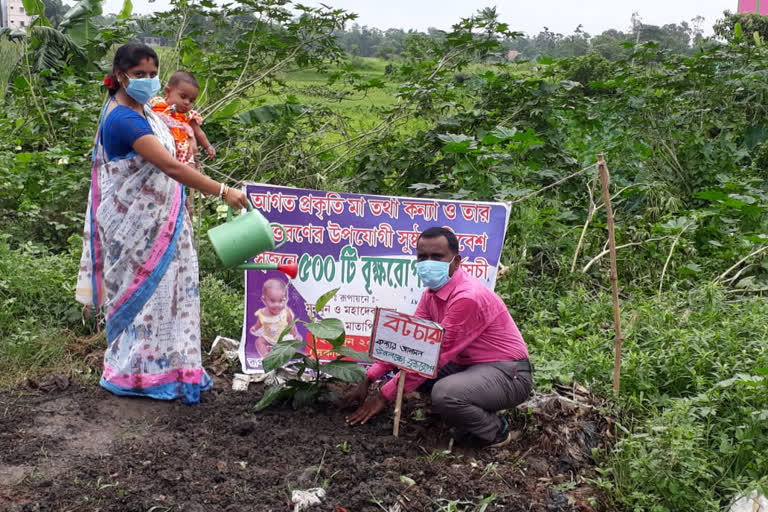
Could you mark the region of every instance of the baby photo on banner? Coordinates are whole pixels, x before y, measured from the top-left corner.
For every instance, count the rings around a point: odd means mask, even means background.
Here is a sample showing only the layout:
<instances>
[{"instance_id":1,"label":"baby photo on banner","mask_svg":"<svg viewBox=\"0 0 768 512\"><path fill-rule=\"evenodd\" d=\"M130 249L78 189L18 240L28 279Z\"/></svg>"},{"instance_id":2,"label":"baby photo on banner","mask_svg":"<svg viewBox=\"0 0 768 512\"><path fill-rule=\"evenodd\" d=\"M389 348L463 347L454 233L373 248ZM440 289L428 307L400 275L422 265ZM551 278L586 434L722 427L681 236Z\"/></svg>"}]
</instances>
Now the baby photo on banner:
<instances>
[{"instance_id":1,"label":"baby photo on banner","mask_svg":"<svg viewBox=\"0 0 768 512\"><path fill-rule=\"evenodd\" d=\"M429 227L438 226L450 229L457 235L463 270L494 288L510 210L502 203L459 201L340 193L258 184L247 184L245 193L253 206L271 222L282 225L273 229L276 244L286 242L274 251L261 253L251 261L257 263L298 264L298 275L294 280L279 271L247 270L245 281L245 309L240 358L244 374L263 372L261 362L278 340L280 334L294 319L307 321L311 315L339 318L345 324L347 346L362 352L368 352L376 308L389 309L412 315L424 290L416 272L416 244L420 233ZM339 288L338 294L320 311L313 311L318 297L335 288ZM310 335L300 322L287 335L293 339L310 340ZM319 345L326 350L331 346L322 341Z\"/></svg>"}]
</instances>

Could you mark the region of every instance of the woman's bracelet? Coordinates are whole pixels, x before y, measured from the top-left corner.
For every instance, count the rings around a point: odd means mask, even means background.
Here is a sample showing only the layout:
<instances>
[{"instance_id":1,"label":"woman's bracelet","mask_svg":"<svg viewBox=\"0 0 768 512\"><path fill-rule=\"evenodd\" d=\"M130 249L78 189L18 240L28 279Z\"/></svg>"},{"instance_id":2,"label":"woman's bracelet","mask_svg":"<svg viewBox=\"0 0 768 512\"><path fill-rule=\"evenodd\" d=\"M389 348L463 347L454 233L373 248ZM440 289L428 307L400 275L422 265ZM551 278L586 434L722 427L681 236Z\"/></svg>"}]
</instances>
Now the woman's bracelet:
<instances>
[{"instance_id":1,"label":"woman's bracelet","mask_svg":"<svg viewBox=\"0 0 768 512\"><path fill-rule=\"evenodd\" d=\"M220 183L220 186L218 196L219 199L223 199L225 185L224 183Z\"/></svg>"}]
</instances>

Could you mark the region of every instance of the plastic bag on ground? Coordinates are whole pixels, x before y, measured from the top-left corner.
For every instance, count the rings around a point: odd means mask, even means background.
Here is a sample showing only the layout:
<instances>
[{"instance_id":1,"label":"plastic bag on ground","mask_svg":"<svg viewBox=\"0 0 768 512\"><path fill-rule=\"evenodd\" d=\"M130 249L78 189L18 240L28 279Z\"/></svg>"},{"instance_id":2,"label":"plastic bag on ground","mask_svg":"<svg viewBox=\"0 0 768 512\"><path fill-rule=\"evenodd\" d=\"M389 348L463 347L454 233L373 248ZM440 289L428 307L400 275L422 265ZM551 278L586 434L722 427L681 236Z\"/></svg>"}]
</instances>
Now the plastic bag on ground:
<instances>
[{"instance_id":1,"label":"plastic bag on ground","mask_svg":"<svg viewBox=\"0 0 768 512\"><path fill-rule=\"evenodd\" d=\"M292 493L292 501L295 505L294 512L300 512L312 506L321 504L321 500L325 495L325 490L322 488L313 488L306 490L294 490Z\"/></svg>"}]
</instances>

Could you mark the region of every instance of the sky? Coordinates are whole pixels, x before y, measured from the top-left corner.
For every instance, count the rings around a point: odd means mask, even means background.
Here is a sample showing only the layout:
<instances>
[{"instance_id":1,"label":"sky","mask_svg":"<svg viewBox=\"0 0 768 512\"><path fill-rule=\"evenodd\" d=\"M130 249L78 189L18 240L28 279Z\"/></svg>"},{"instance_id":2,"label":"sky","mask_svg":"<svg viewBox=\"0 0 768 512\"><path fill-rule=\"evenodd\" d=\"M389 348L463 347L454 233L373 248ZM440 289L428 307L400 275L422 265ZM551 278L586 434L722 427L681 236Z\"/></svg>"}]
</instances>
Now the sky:
<instances>
[{"instance_id":1,"label":"sky","mask_svg":"<svg viewBox=\"0 0 768 512\"><path fill-rule=\"evenodd\" d=\"M395 28L425 30L429 27L448 30L452 24L484 7L496 6L502 21L509 23L511 29L529 34L536 34L546 26L552 31L567 34L572 33L580 23L584 31L594 35L611 28L629 29L632 12L638 12L644 24L659 25L688 21L698 15L703 15L705 32L710 34L713 23L722 16L724 10L736 11L737 0L548 0L523 1L519 0L326 0L321 1L303 0L306 5L317 5L321 3L359 14L356 23L382 29ZM168 0L132 0L135 13L144 14L167 9L169 4ZM104 7L105 12L118 12L123 0L105 0Z\"/></svg>"}]
</instances>

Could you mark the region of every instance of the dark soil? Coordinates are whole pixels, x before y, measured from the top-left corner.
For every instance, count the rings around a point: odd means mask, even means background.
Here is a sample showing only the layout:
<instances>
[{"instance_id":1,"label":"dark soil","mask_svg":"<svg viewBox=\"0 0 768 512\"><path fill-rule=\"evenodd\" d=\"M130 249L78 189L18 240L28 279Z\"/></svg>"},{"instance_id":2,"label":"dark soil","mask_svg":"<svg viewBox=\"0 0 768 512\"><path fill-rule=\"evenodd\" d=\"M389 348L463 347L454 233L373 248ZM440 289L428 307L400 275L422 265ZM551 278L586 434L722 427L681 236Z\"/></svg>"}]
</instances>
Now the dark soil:
<instances>
[{"instance_id":1,"label":"dark soil","mask_svg":"<svg viewBox=\"0 0 768 512\"><path fill-rule=\"evenodd\" d=\"M383 414L363 426L347 427L343 411L331 406L296 411L275 406L257 414L251 411L263 388L252 384L247 392L233 392L225 379L218 379L216 388L197 406L117 397L93 385L71 384L64 378L63 384L0 394L0 511L293 511L292 491L323 487L327 493L322 503L306 510L343 512L404 511L480 511L485 497L488 511L584 511L596 509L596 491L584 482L592 475L590 451L604 440L608 422L593 408L552 400L527 414L512 412L510 417L517 437L508 448L487 451L457 447L448 453L449 432L417 396L406 401L399 438L392 437L392 414Z\"/></svg>"}]
</instances>

